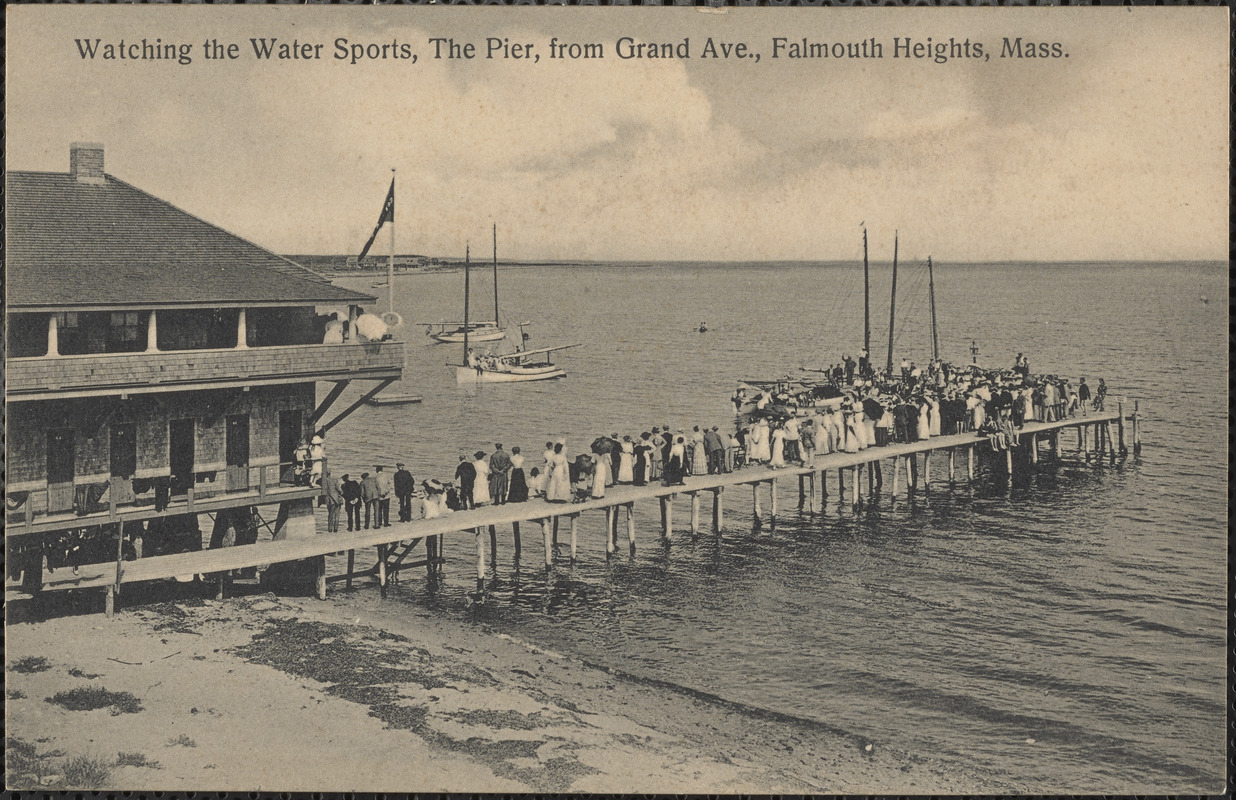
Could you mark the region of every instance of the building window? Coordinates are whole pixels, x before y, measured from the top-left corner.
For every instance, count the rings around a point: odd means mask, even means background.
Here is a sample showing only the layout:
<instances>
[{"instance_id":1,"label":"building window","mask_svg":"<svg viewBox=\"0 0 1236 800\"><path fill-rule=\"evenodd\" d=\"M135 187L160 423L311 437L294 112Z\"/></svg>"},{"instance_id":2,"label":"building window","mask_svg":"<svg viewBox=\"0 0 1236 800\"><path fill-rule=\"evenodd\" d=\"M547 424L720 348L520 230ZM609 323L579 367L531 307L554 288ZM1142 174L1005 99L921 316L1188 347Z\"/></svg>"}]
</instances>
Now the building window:
<instances>
[{"instance_id":1,"label":"building window","mask_svg":"<svg viewBox=\"0 0 1236 800\"><path fill-rule=\"evenodd\" d=\"M141 316L139 312L133 311L111 312L110 319L109 352L129 352L144 349L145 345L141 327Z\"/></svg>"}]
</instances>

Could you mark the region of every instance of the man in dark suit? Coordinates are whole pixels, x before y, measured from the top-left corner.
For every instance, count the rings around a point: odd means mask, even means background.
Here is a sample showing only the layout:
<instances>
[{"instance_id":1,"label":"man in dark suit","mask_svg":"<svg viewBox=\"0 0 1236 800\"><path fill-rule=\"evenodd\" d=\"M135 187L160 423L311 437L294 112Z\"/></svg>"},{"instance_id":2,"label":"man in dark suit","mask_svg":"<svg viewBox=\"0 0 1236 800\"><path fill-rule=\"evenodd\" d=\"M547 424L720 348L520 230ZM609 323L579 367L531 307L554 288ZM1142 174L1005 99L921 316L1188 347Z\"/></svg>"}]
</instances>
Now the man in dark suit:
<instances>
[{"instance_id":1,"label":"man in dark suit","mask_svg":"<svg viewBox=\"0 0 1236 800\"><path fill-rule=\"evenodd\" d=\"M413 476L405 467L405 463L397 462L397 472L393 476L394 492L399 502L399 520L404 523L412 520L412 496L415 489L415 482Z\"/></svg>"},{"instance_id":2,"label":"man in dark suit","mask_svg":"<svg viewBox=\"0 0 1236 800\"><path fill-rule=\"evenodd\" d=\"M455 476L459 489L459 503L461 510L474 508L473 493L477 473L475 468L466 455L461 455L459 464L456 471Z\"/></svg>"},{"instance_id":3,"label":"man in dark suit","mask_svg":"<svg viewBox=\"0 0 1236 800\"><path fill-rule=\"evenodd\" d=\"M725 445L720 437L717 425L704 432L704 447L707 459L707 469L709 474L717 474L722 473Z\"/></svg>"},{"instance_id":4,"label":"man in dark suit","mask_svg":"<svg viewBox=\"0 0 1236 800\"><path fill-rule=\"evenodd\" d=\"M347 531L360 530L360 511L362 496L360 484L356 481L350 479L349 475L345 474L342 477L342 484L341 489L348 522Z\"/></svg>"}]
</instances>

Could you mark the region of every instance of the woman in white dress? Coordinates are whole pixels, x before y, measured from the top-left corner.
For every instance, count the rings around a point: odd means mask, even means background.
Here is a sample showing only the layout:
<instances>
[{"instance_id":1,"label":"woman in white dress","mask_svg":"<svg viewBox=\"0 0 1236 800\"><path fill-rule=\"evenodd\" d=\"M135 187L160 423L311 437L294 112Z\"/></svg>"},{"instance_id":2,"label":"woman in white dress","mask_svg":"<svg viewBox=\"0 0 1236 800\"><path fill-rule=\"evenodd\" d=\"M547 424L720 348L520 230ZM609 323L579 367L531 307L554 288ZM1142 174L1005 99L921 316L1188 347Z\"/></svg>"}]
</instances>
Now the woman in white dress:
<instances>
[{"instance_id":1,"label":"woman in white dress","mask_svg":"<svg viewBox=\"0 0 1236 800\"><path fill-rule=\"evenodd\" d=\"M633 470L634 458L633 445L629 435L623 437L621 444L621 449L618 472L616 479L616 483L630 485L634 480Z\"/></svg>"},{"instance_id":2,"label":"woman in white dress","mask_svg":"<svg viewBox=\"0 0 1236 800\"><path fill-rule=\"evenodd\" d=\"M473 491L474 507L489 504L493 501L489 491L489 464L484 460L485 452L477 451L474 455L475 459L473 465L476 471L476 483Z\"/></svg>"},{"instance_id":3,"label":"woman in white dress","mask_svg":"<svg viewBox=\"0 0 1236 800\"><path fill-rule=\"evenodd\" d=\"M868 428L865 414L860 405L856 405L853 413L854 425L854 431L857 442L857 447L860 451L865 449L873 443L867 437Z\"/></svg>"},{"instance_id":4,"label":"woman in white dress","mask_svg":"<svg viewBox=\"0 0 1236 800\"><path fill-rule=\"evenodd\" d=\"M844 413L845 423L845 440L844 451L848 453L855 453L859 452L859 437L858 437L856 416L853 411L848 411Z\"/></svg>"},{"instance_id":5,"label":"woman in white dress","mask_svg":"<svg viewBox=\"0 0 1236 800\"><path fill-rule=\"evenodd\" d=\"M926 398L920 398L918 404L919 409L918 428L918 437L920 441L930 438L931 432L929 417L929 405Z\"/></svg>"},{"instance_id":6,"label":"woman in white dress","mask_svg":"<svg viewBox=\"0 0 1236 800\"><path fill-rule=\"evenodd\" d=\"M786 431L783 425L778 424L771 432L771 451L770 455L769 466L773 468L780 468L786 466L784 454L786 435Z\"/></svg>"},{"instance_id":7,"label":"woman in white dress","mask_svg":"<svg viewBox=\"0 0 1236 800\"><path fill-rule=\"evenodd\" d=\"M768 421L762 418L756 422L751 431L749 442L748 462L759 463L767 462L771 457Z\"/></svg>"},{"instance_id":8,"label":"woman in white dress","mask_svg":"<svg viewBox=\"0 0 1236 800\"><path fill-rule=\"evenodd\" d=\"M691 455L690 462L692 475L702 475L707 474L708 468L708 463L707 454L704 445L704 434L700 431L699 426L695 426L692 436L691 445Z\"/></svg>"},{"instance_id":9,"label":"woman in white dress","mask_svg":"<svg viewBox=\"0 0 1236 800\"><path fill-rule=\"evenodd\" d=\"M605 494L607 470L608 468L606 463L608 459L594 454L592 457L594 470L591 487L590 496L595 499L603 498Z\"/></svg>"},{"instance_id":10,"label":"woman in white dress","mask_svg":"<svg viewBox=\"0 0 1236 800\"><path fill-rule=\"evenodd\" d=\"M550 460L549 471L546 492L546 499L551 502L571 502L572 494L569 469L569 463L564 452L564 443L560 441L554 445Z\"/></svg>"},{"instance_id":11,"label":"woman in white dress","mask_svg":"<svg viewBox=\"0 0 1236 800\"><path fill-rule=\"evenodd\" d=\"M938 399L933 397L927 399L929 406L929 429L932 436L941 436L941 424L940 403Z\"/></svg>"}]
</instances>

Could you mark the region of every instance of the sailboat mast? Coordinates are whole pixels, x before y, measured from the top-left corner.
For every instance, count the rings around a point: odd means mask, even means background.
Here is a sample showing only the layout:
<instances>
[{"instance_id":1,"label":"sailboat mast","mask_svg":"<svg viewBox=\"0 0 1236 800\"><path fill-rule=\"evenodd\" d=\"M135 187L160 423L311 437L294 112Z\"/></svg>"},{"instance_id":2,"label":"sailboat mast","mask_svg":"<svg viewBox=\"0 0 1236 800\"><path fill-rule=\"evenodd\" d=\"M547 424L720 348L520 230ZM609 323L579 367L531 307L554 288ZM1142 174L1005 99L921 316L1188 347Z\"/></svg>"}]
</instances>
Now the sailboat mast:
<instances>
[{"instance_id":1,"label":"sailboat mast","mask_svg":"<svg viewBox=\"0 0 1236 800\"><path fill-rule=\"evenodd\" d=\"M888 349L887 368L888 375L891 377L893 373L893 357L895 310L897 267L898 241L898 235L895 230L895 239L892 278L892 287L890 305L890 315Z\"/></svg>"},{"instance_id":2,"label":"sailboat mast","mask_svg":"<svg viewBox=\"0 0 1236 800\"><path fill-rule=\"evenodd\" d=\"M393 206L390 223L390 250L388 262L388 311L394 312L394 285L393 281L394 269L395 239L395 223L393 210ZM392 168L392 196L394 189L394 178L395 168Z\"/></svg>"},{"instance_id":3,"label":"sailboat mast","mask_svg":"<svg viewBox=\"0 0 1236 800\"><path fill-rule=\"evenodd\" d=\"M871 335L870 318L870 296L869 273L867 229L863 228L863 233L864 255L864 349L870 358L870 339Z\"/></svg>"},{"instance_id":4,"label":"sailboat mast","mask_svg":"<svg viewBox=\"0 0 1236 800\"><path fill-rule=\"evenodd\" d=\"M939 361L939 351L936 310L934 294L934 282L933 275L932 258L929 256L927 260L929 273L929 292L931 320L933 355L933 361Z\"/></svg>"},{"instance_id":5,"label":"sailboat mast","mask_svg":"<svg viewBox=\"0 0 1236 800\"><path fill-rule=\"evenodd\" d=\"M464 363L467 364L468 349L469 313L469 295L470 289L469 272L470 252L468 243L466 243L465 260L465 296L463 326L464 332L463 338L464 354Z\"/></svg>"},{"instance_id":6,"label":"sailboat mast","mask_svg":"<svg viewBox=\"0 0 1236 800\"><path fill-rule=\"evenodd\" d=\"M493 226L493 275L494 297L494 321L495 327L500 328L498 308L498 271L496 237L496 222Z\"/></svg>"}]
</instances>

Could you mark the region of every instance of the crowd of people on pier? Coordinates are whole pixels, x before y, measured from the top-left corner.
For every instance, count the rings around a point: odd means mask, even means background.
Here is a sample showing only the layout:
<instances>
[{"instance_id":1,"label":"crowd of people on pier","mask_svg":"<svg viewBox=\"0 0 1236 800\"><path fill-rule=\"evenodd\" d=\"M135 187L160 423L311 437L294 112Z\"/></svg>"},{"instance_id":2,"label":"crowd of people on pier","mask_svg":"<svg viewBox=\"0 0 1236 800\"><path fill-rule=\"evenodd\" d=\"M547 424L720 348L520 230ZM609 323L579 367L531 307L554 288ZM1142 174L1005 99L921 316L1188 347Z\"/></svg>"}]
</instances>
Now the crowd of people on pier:
<instances>
[{"instance_id":1,"label":"crowd of people on pier","mask_svg":"<svg viewBox=\"0 0 1236 800\"><path fill-rule=\"evenodd\" d=\"M324 476L329 531L338 530L340 507L346 510L348 531L389 526L391 496L399 501L399 520L432 519L454 511L540 499L555 503L575 503L602 498L613 485L683 485L688 476L724 474L754 464L773 468L811 464L814 457L970 432L988 438L994 450L1017 446L1018 432L1028 421L1050 422L1105 409L1107 387L1101 378L1093 391L1084 376L1076 386L1062 376L1031 374L1026 356L1019 354L1010 369L990 369L935 360L922 368L906 358L895 371L874 370L865 351L855 360L847 356L812 383L787 379L767 388L731 434L717 425L675 429L661 424L637 434L602 434L572 457L563 438L548 441L539 457L526 457L518 445L507 450L502 443L461 456L451 479L427 479L417 484L402 462L393 476L377 465L359 478Z\"/></svg>"}]
</instances>

